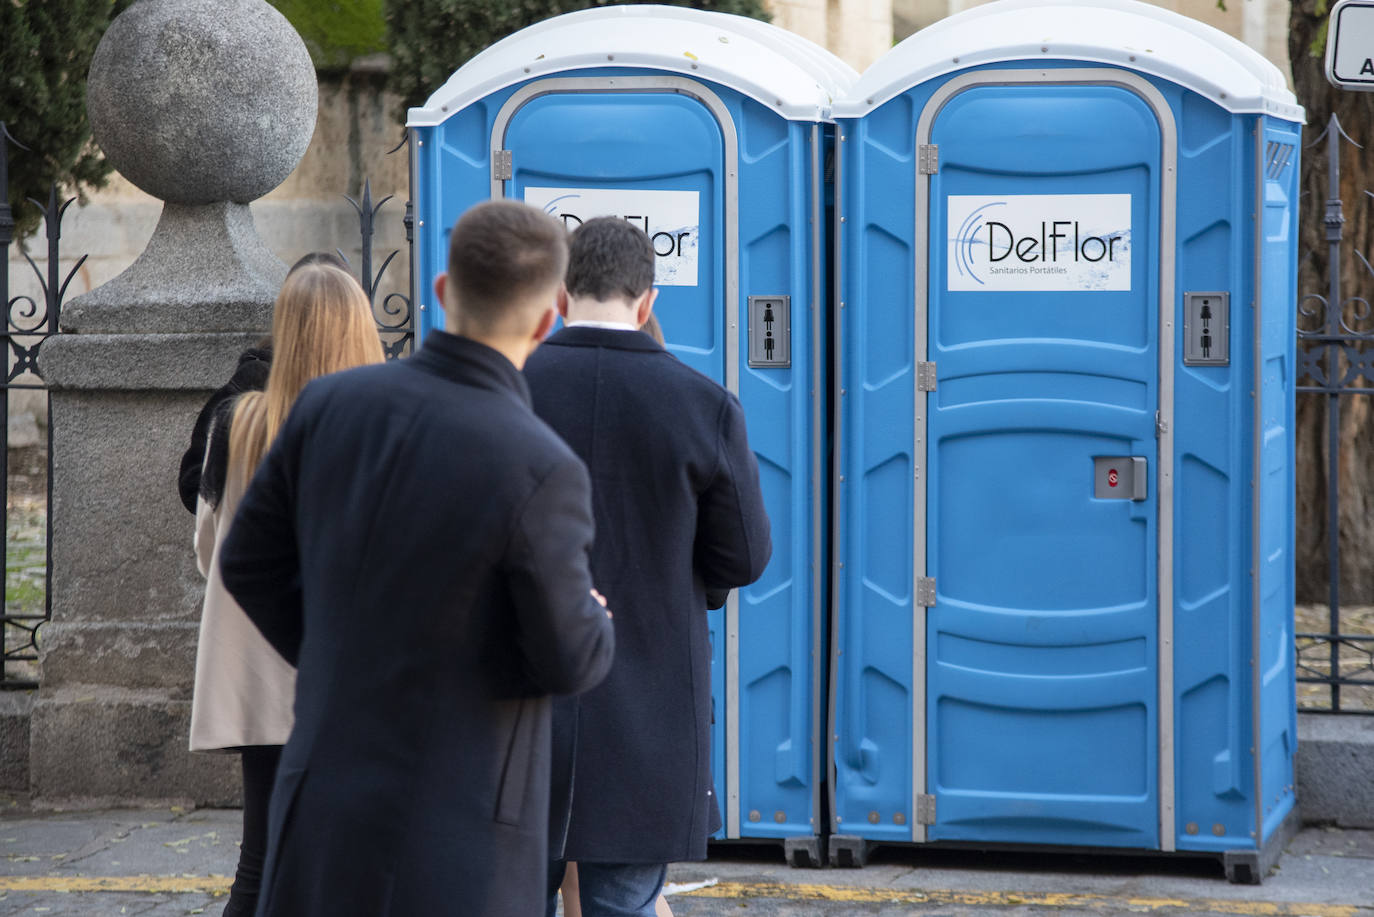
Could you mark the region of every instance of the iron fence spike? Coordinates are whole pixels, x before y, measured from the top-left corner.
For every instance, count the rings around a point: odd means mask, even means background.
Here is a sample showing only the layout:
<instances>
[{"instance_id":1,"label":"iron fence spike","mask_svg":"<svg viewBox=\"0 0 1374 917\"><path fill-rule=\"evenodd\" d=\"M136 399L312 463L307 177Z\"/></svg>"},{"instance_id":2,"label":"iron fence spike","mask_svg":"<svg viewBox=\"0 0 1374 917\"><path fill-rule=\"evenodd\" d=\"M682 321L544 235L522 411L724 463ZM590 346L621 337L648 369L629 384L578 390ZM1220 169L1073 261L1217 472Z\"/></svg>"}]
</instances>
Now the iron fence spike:
<instances>
[{"instance_id":1,"label":"iron fence spike","mask_svg":"<svg viewBox=\"0 0 1374 917\"><path fill-rule=\"evenodd\" d=\"M8 130L7 122L0 120L0 136L6 139L13 145L26 152L32 152L32 150L14 137L12 133Z\"/></svg>"},{"instance_id":2,"label":"iron fence spike","mask_svg":"<svg viewBox=\"0 0 1374 917\"><path fill-rule=\"evenodd\" d=\"M87 255L82 255L75 264L70 271L62 285L57 298L59 304L65 300L67 290L72 280L89 256Z\"/></svg>"},{"instance_id":3,"label":"iron fence spike","mask_svg":"<svg viewBox=\"0 0 1374 917\"><path fill-rule=\"evenodd\" d=\"M1374 266L1372 266L1367 258L1356 248L1355 253L1356 257L1358 258L1373 278L1374 276ZM1362 297L1359 300L1364 301ZM1368 304L1366 301L1366 307Z\"/></svg>"},{"instance_id":4,"label":"iron fence spike","mask_svg":"<svg viewBox=\"0 0 1374 917\"><path fill-rule=\"evenodd\" d=\"M47 299L47 285L43 273L37 266L27 251L27 250L21 247L21 252L34 272L43 291L45 300Z\"/></svg>"},{"instance_id":5,"label":"iron fence spike","mask_svg":"<svg viewBox=\"0 0 1374 917\"><path fill-rule=\"evenodd\" d=\"M1340 123L1337 115L1333 111L1328 120L1327 125L1319 135L1307 145L1309 149L1316 146L1333 134L1343 137L1350 143L1358 148L1363 150L1363 146L1351 138Z\"/></svg>"},{"instance_id":6,"label":"iron fence spike","mask_svg":"<svg viewBox=\"0 0 1374 917\"><path fill-rule=\"evenodd\" d=\"M1331 116L1331 123L1334 127L1337 133L1347 141L1358 149L1364 149L1361 144L1353 140L1345 130L1341 124L1337 115L1334 111Z\"/></svg>"},{"instance_id":7,"label":"iron fence spike","mask_svg":"<svg viewBox=\"0 0 1374 917\"><path fill-rule=\"evenodd\" d=\"M377 272L373 280L372 289L374 292L380 285L381 279L387 268L393 260L399 254L399 250L393 250L387 257L381 267Z\"/></svg>"},{"instance_id":8,"label":"iron fence spike","mask_svg":"<svg viewBox=\"0 0 1374 917\"><path fill-rule=\"evenodd\" d=\"M1330 124L1328 123L1327 127L1315 138L1305 146L1307 149L1311 149L1321 143L1327 136L1330 132Z\"/></svg>"}]
</instances>

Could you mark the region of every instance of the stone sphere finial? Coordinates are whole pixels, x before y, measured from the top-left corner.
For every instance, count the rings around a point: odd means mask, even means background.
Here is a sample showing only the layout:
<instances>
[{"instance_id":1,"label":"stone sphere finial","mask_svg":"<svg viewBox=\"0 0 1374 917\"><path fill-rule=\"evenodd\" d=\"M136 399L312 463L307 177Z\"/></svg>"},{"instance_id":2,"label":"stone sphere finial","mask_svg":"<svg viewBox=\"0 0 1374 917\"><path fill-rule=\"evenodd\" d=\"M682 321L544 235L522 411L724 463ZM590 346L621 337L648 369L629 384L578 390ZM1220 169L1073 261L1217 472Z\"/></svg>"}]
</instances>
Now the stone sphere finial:
<instances>
[{"instance_id":1,"label":"stone sphere finial","mask_svg":"<svg viewBox=\"0 0 1374 917\"><path fill-rule=\"evenodd\" d=\"M302 40L282 14L262 0L140 0L114 20L96 50L88 76L87 105L93 136L115 168L141 189L165 201L178 204L247 203L266 194L287 178L305 153L316 123L318 92L315 71Z\"/></svg>"}]
</instances>

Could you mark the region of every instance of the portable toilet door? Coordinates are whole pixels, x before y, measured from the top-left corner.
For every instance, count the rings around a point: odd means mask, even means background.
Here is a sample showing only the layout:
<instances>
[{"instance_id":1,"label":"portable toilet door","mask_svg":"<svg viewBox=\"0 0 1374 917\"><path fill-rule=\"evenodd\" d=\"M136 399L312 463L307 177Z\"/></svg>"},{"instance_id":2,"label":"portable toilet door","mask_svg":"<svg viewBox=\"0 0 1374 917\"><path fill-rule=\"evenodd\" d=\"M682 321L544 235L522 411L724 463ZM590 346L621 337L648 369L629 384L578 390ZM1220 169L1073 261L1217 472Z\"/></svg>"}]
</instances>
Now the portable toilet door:
<instances>
[{"instance_id":1,"label":"portable toilet door","mask_svg":"<svg viewBox=\"0 0 1374 917\"><path fill-rule=\"evenodd\" d=\"M1303 116L1277 69L1239 42L1185 17L1130 0L1002 0L950 18L910 38L873 65L836 108L838 131L837 517L831 763L834 857L855 860L870 842L972 842L1205 851L1223 855L1232 876L1256 875L1293 818L1292 489L1293 336L1298 143Z\"/></svg>"},{"instance_id":2,"label":"portable toilet door","mask_svg":"<svg viewBox=\"0 0 1374 917\"><path fill-rule=\"evenodd\" d=\"M773 532L773 558L760 582L731 594L726 608L703 616L711 636L713 713L712 767L725 825L718 838L797 839L795 857L818 860L819 791L821 786L820 677L824 575L826 224L821 215L830 104L858 75L828 52L766 23L677 7L602 7L556 17L513 34L472 59L410 117L417 222L416 269L422 291L443 267L449 228L465 209L487 198L519 198L560 217L571 228L593 215L619 215L646 230L658 255L656 310L671 353L737 394L745 410ZM439 326L441 315L426 302L420 309L422 331Z\"/></svg>"}]
</instances>

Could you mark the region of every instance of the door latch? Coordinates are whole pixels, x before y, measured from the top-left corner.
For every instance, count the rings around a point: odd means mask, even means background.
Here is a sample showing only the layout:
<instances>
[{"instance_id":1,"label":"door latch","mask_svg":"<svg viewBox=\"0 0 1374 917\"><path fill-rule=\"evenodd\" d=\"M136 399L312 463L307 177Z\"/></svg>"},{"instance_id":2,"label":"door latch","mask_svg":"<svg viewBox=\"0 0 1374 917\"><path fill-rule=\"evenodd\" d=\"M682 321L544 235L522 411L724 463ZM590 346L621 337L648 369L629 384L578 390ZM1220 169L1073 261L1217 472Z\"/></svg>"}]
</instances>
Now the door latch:
<instances>
[{"instance_id":1,"label":"door latch","mask_svg":"<svg viewBox=\"0 0 1374 917\"><path fill-rule=\"evenodd\" d=\"M1139 456L1094 456L1094 497L1098 499L1116 499L1142 501L1147 500L1147 459Z\"/></svg>"}]
</instances>

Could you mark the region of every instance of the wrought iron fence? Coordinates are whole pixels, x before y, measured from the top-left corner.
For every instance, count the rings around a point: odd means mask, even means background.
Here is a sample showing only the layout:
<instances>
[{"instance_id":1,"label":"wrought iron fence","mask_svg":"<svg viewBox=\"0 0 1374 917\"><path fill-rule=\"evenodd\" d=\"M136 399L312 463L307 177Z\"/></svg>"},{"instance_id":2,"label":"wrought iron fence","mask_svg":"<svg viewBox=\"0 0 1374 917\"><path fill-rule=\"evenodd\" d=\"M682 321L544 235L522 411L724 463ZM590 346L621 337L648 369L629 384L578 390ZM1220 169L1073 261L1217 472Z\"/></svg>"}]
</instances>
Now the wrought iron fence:
<instances>
[{"instance_id":1,"label":"wrought iron fence","mask_svg":"<svg viewBox=\"0 0 1374 917\"><path fill-rule=\"evenodd\" d=\"M42 392L46 411L47 389L38 370L37 357L44 340L58 331L61 309L72 281L86 260L84 254L63 276L61 270L61 230L64 217L75 198L59 199L56 184L51 187L47 204L29 201L41 211L45 226L43 268L24 250L24 259L34 273L40 295L11 295L9 250L15 239L13 208L8 198L8 170L11 145L22 155L31 152L0 123L0 302L6 306L6 325L3 332L8 362L0 405L0 430L9 431L9 391L26 390ZM51 618L51 531L47 509L51 504L51 448L46 449L42 504L16 507L9 448L0 448L0 487L4 488L0 519L5 533L6 575L0 582L0 689L24 689L36 687L40 627ZM385 292L384 277L401 249L388 252L375 272L378 218L393 195L374 202L369 180L359 200L343 195L357 211L361 253L356 273L373 309L388 360L410 353L416 335L408 283L405 292ZM413 244L412 205L407 201L403 219L407 247ZM27 525L24 531L14 529L16 511ZM51 447L51 424L44 424ZM41 583L29 582L36 570ZM406 146L404 139L391 153Z\"/></svg>"},{"instance_id":2,"label":"wrought iron fence","mask_svg":"<svg viewBox=\"0 0 1374 917\"><path fill-rule=\"evenodd\" d=\"M1342 251L1345 219L1340 187L1342 140L1358 149L1333 113L1324 132L1309 146L1327 145L1328 191L1323 216L1328 253L1326 294L1312 292L1300 298L1298 330L1298 394L1324 401L1326 433L1326 533L1328 592L1323 633L1317 621L1299 612L1295 645L1298 683L1322 686L1316 695L1305 694L1299 701L1303 709L1321 712L1374 714L1374 626L1374 614L1365 625L1355 625L1353 609L1342 607L1340 523L1341 493L1342 399L1374 395L1374 330L1360 330L1372 317L1369 299L1342 291ZM1354 255L1373 280L1374 269L1363 253L1356 250ZM1352 693L1363 695L1350 702Z\"/></svg>"},{"instance_id":3,"label":"wrought iron fence","mask_svg":"<svg viewBox=\"0 0 1374 917\"><path fill-rule=\"evenodd\" d=\"M376 238L376 218L383 208L395 196L389 195L373 204L370 180L365 180L361 202L348 195L343 196L354 208L358 215L361 241L361 254L358 269L359 280L372 305L387 360L407 355L413 348L415 333L412 306L412 293L391 292L384 295L380 304L376 302L386 270L401 251L393 250L385 258L376 273L372 271ZM407 200L403 219L407 248L413 247L413 205ZM390 155L407 146L409 135L407 131L406 137L387 154ZM408 257L405 266L409 272L410 262ZM413 288L407 283L407 291ZM346 258L341 250L340 256Z\"/></svg>"},{"instance_id":4,"label":"wrought iron fence","mask_svg":"<svg viewBox=\"0 0 1374 917\"><path fill-rule=\"evenodd\" d=\"M4 122L0 122L0 301L6 308L6 323L3 333L7 363L0 401L0 430L4 430L8 448L11 391L33 390L44 392L45 413L47 404L46 389L38 370L37 357L43 342L57 330L61 307L72 279L85 261L84 255L63 278L60 265L61 225L67 210L76 198L59 201L56 185L51 186L47 205L30 199L29 203L41 210L45 227L46 252L45 271L24 250L24 257L37 278L42 300L26 294L10 296L9 250L14 238L13 210L8 197L8 173L10 145L25 153L30 151L12 136ZM41 558L26 557L14 542L23 540L11 527L14 496L10 485L9 448L0 449L0 476L5 498L0 507L0 520L5 528L6 576L0 583L0 688L28 688L36 686L38 630L51 615L51 528L46 507L51 504L51 425L45 422L47 441L44 491L46 495L41 516ZM25 589L24 573L42 565L41 603L35 602L35 589ZM37 544L29 544L28 549L38 551Z\"/></svg>"}]
</instances>

